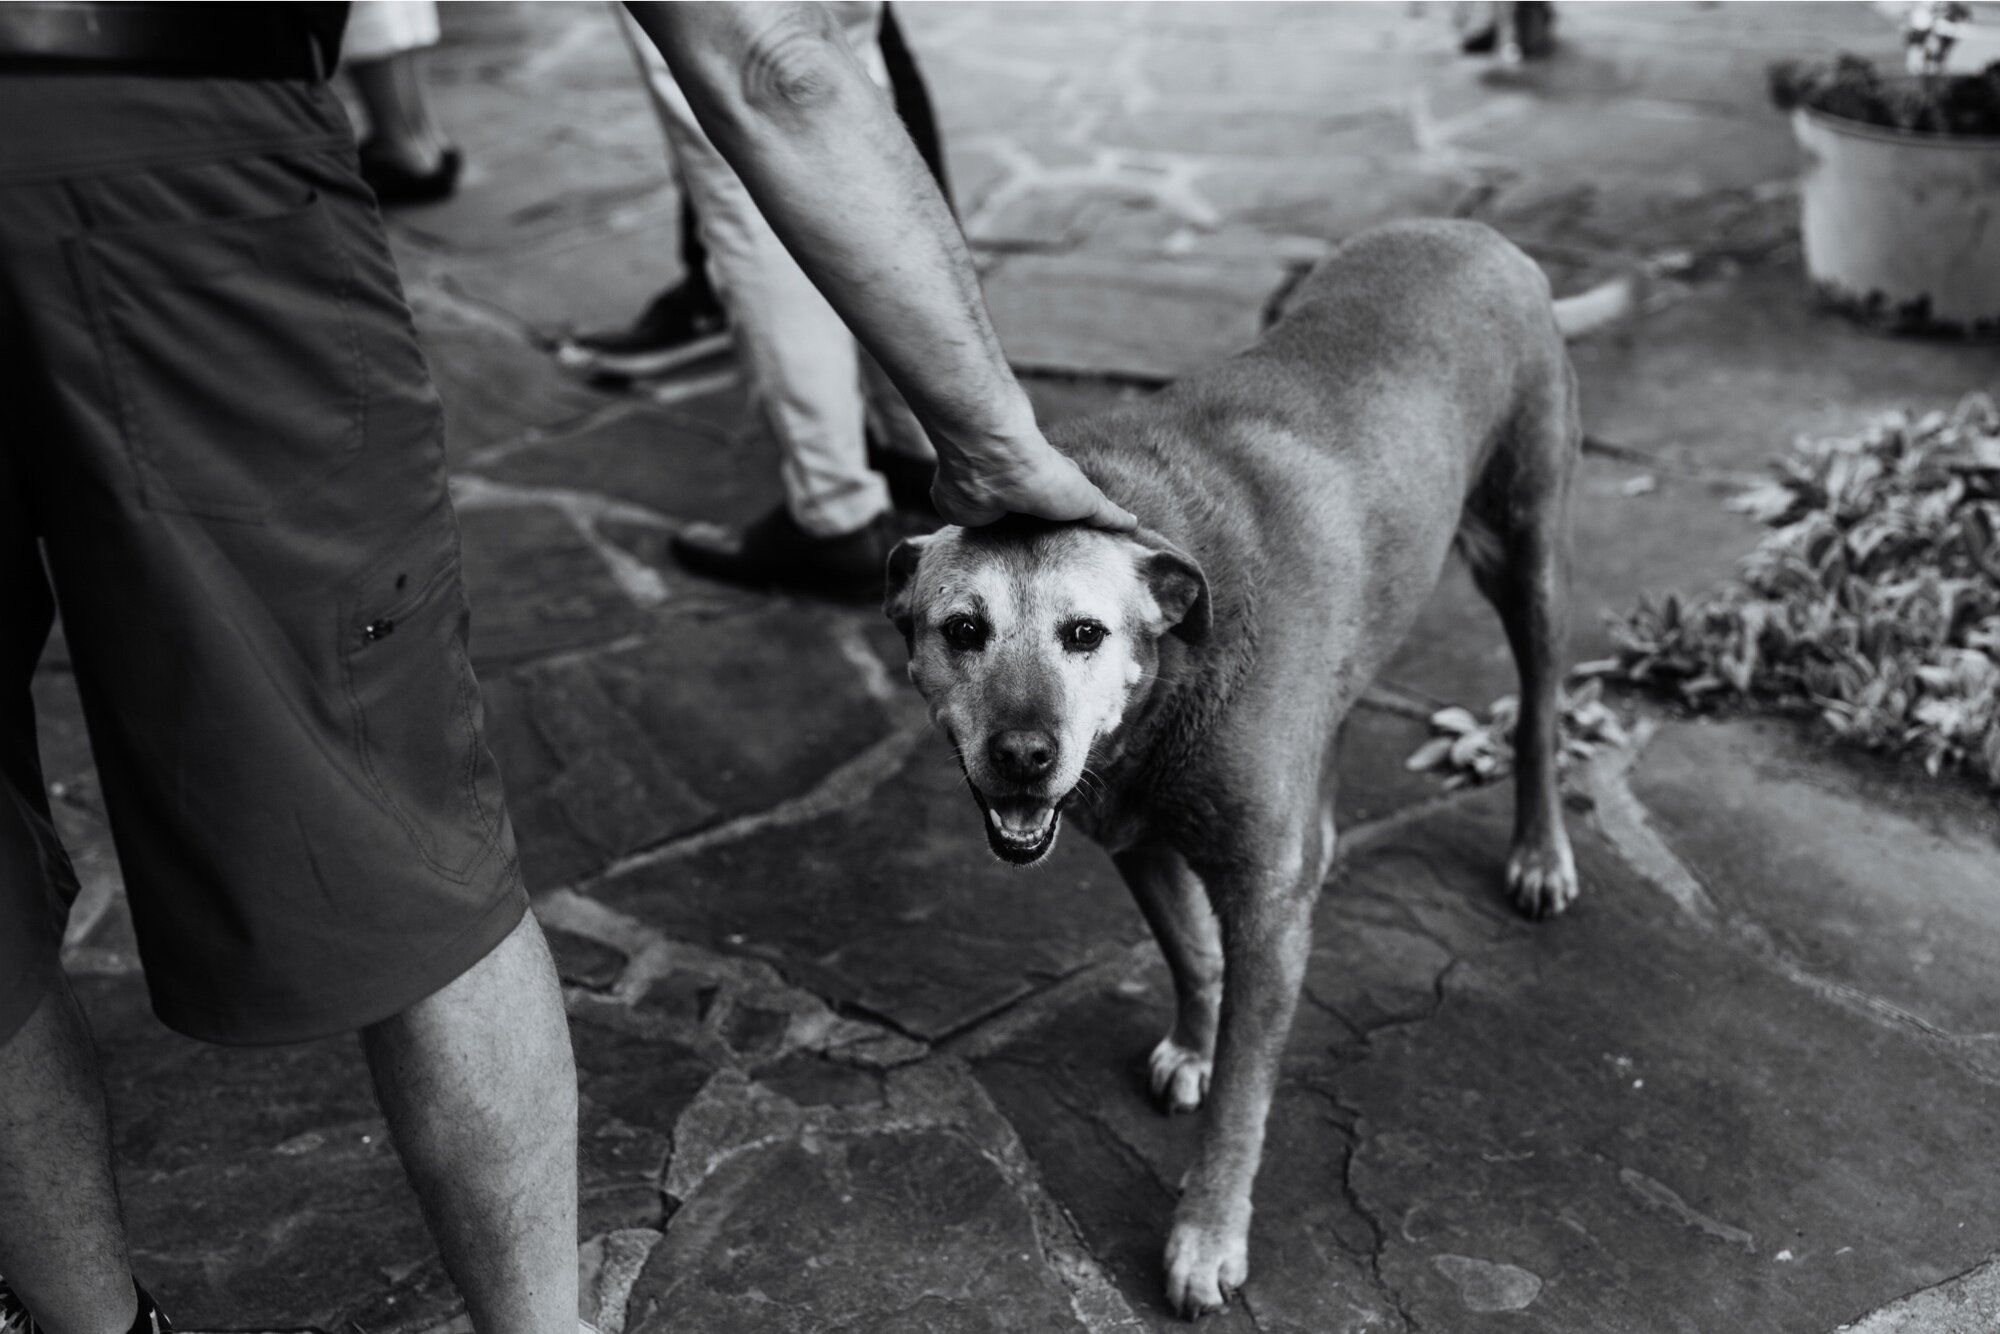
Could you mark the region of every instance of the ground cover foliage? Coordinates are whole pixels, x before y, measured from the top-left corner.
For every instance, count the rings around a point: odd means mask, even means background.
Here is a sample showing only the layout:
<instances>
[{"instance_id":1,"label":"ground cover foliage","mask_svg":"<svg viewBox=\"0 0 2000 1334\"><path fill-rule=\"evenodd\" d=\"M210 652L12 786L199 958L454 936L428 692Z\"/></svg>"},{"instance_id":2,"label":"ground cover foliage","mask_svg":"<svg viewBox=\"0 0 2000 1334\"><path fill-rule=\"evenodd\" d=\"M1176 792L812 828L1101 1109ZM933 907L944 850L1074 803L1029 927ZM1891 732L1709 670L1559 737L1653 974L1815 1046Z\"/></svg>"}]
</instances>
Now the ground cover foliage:
<instances>
[{"instance_id":1,"label":"ground cover foliage","mask_svg":"<svg viewBox=\"0 0 2000 1334\"><path fill-rule=\"evenodd\" d=\"M1771 477L1729 502L1770 529L1727 584L1703 595L1647 598L1611 626L1617 657L1583 670L1664 694L1690 707L1744 706L1810 715L1832 736L1875 750L1913 757L1932 774L1958 770L2000 788L2000 408L1979 394L1952 412L1885 416L1854 436L1802 440L1773 464Z\"/></svg>"}]
</instances>

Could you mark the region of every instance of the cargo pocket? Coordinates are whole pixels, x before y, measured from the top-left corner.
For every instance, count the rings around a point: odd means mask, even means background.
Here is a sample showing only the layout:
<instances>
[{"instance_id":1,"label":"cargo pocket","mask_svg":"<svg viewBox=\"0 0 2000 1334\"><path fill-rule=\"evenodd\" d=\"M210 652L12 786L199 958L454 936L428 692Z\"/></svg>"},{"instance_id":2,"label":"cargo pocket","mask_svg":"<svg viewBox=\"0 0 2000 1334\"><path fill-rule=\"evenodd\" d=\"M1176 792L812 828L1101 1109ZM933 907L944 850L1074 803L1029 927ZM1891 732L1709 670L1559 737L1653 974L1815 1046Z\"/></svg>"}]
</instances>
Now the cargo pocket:
<instances>
[{"instance_id":1,"label":"cargo pocket","mask_svg":"<svg viewBox=\"0 0 2000 1334\"><path fill-rule=\"evenodd\" d=\"M350 308L352 270L316 193L302 207L272 215L127 227L83 234L67 241L72 265L89 303L141 502L155 510L256 524L344 464L363 442L366 380L361 346Z\"/></svg>"},{"instance_id":2,"label":"cargo pocket","mask_svg":"<svg viewBox=\"0 0 2000 1334\"><path fill-rule=\"evenodd\" d=\"M466 650L469 612L461 589L454 540L440 552L380 563L351 587L341 607L341 671L361 766L381 805L400 823L418 852L435 871L457 882L465 882L498 840L501 806L499 775L480 735L477 687Z\"/></svg>"}]
</instances>

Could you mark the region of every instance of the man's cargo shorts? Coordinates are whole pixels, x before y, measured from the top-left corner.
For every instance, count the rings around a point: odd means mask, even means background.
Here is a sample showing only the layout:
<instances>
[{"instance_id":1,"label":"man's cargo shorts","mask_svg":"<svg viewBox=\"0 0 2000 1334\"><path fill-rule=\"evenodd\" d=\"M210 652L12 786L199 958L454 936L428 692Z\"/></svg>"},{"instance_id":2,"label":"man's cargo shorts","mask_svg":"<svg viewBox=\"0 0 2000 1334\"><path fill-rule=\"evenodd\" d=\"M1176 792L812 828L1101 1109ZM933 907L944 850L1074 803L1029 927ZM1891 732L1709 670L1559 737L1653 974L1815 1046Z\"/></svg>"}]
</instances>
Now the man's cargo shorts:
<instances>
[{"instance_id":1,"label":"man's cargo shorts","mask_svg":"<svg viewBox=\"0 0 2000 1334\"><path fill-rule=\"evenodd\" d=\"M512 932L526 908L499 776L484 744L436 397L338 99L324 84L0 71L0 1042L18 1030L52 984L75 877L53 830L29 687L58 605L154 1005L164 1022L194 1037L233 1043L285 1042L361 1027L398 1013L457 977Z\"/></svg>"}]
</instances>

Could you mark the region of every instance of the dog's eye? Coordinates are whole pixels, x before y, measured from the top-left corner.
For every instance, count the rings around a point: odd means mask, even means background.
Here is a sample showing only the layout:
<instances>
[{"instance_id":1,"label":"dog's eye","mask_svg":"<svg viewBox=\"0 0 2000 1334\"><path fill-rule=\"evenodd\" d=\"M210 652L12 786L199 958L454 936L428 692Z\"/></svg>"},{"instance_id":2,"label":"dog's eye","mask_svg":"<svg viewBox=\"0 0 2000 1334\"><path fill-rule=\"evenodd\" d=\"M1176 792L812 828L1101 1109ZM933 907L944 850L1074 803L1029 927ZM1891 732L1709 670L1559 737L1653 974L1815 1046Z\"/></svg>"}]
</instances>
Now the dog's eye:
<instances>
[{"instance_id":1,"label":"dog's eye","mask_svg":"<svg viewBox=\"0 0 2000 1334\"><path fill-rule=\"evenodd\" d=\"M1105 626L1093 621L1081 620L1070 624L1064 631L1063 640L1065 648L1072 651L1085 652L1097 648L1103 641L1107 633Z\"/></svg>"},{"instance_id":2,"label":"dog's eye","mask_svg":"<svg viewBox=\"0 0 2000 1334\"><path fill-rule=\"evenodd\" d=\"M940 627L940 632L948 643L954 648L965 651L975 651L983 647L988 637L988 627L981 619L967 615L956 615L945 620Z\"/></svg>"}]
</instances>

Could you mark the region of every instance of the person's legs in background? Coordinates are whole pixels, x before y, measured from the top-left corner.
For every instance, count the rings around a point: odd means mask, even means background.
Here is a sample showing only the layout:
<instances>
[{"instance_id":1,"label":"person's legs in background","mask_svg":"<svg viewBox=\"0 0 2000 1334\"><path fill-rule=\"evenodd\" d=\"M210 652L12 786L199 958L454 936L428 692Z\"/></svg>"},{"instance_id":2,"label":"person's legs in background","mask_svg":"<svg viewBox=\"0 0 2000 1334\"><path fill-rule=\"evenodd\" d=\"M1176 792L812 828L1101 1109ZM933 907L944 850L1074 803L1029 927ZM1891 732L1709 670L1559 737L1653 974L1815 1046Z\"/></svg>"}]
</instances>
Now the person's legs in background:
<instances>
[{"instance_id":1,"label":"person's legs in background","mask_svg":"<svg viewBox=\"0 0 2000 1334\"><path fill-rule=\"evenodd\" d=\"M791 257L731 168L708 140L662 60L628 18L625 29L646 70L647 84L698 221L711 279L730 316L738 355L749 381L752 400L780 447L785 503L741 534L685 532L674 541L675 556L695 571L736 582L856 596L879 593L881 567L893 538L887 520L891 499L883 477L869 467L860 351L841 320ZM877 34L881 7L870 3L834 6L851 44L880 80L882 76Z\"/></svg>"},{"instance_id":2,"label":"person's legs in background","mask_svg":"<svg viewBox=\"0 0 2000 1334\"><path fill-rule=\"evenodd\" d=\"M556 353L558 363L600 382L616 383L659 376L724 351L730 344L727 316L709 278L707 259L690 193L683 182L680 193L679 230L683 280L657 293L637 319L627 326L578 335L559 344Z\"/></svg>"},{"instance_id":3,"label":"person's legs in background","mask_svg":"<svg viewBox=\"0 0 2000 1334\"><path fill-rule=\"evenodd\" d=\"M426 76L427 53L439 40L438 10L434 0L353 0L345 39L343 68L348 72L368 119L367 137L360 146L361 173L384 205L430 202L448 197L454 190L463 164L462 155L437 120L428 95Z\"/></svg>"},{"instance_id":4,"label":"person's legs in background","mask_svg":"<svg viewBox=\"0 0 2000 1334\"><path fill-rule=\"evenodd\" d=\"M680 227L683 280L658 294L632 325L578 335L559 348L559 359L567 366L606 380L638 379L658 375L718 352L727 345L727 318L707 276L707 255L688 192L683 188ZM882 7L879 46L893 104L949 205L952 199L936 119L926 83L902 35L892 3ZM901 439L901 426L876 427L871 421L870 440ZM889 482L900 506L909 487L893 472ZM871 405L879 400L879 376L868 385Z\"/></svg>"}]
</instances>

